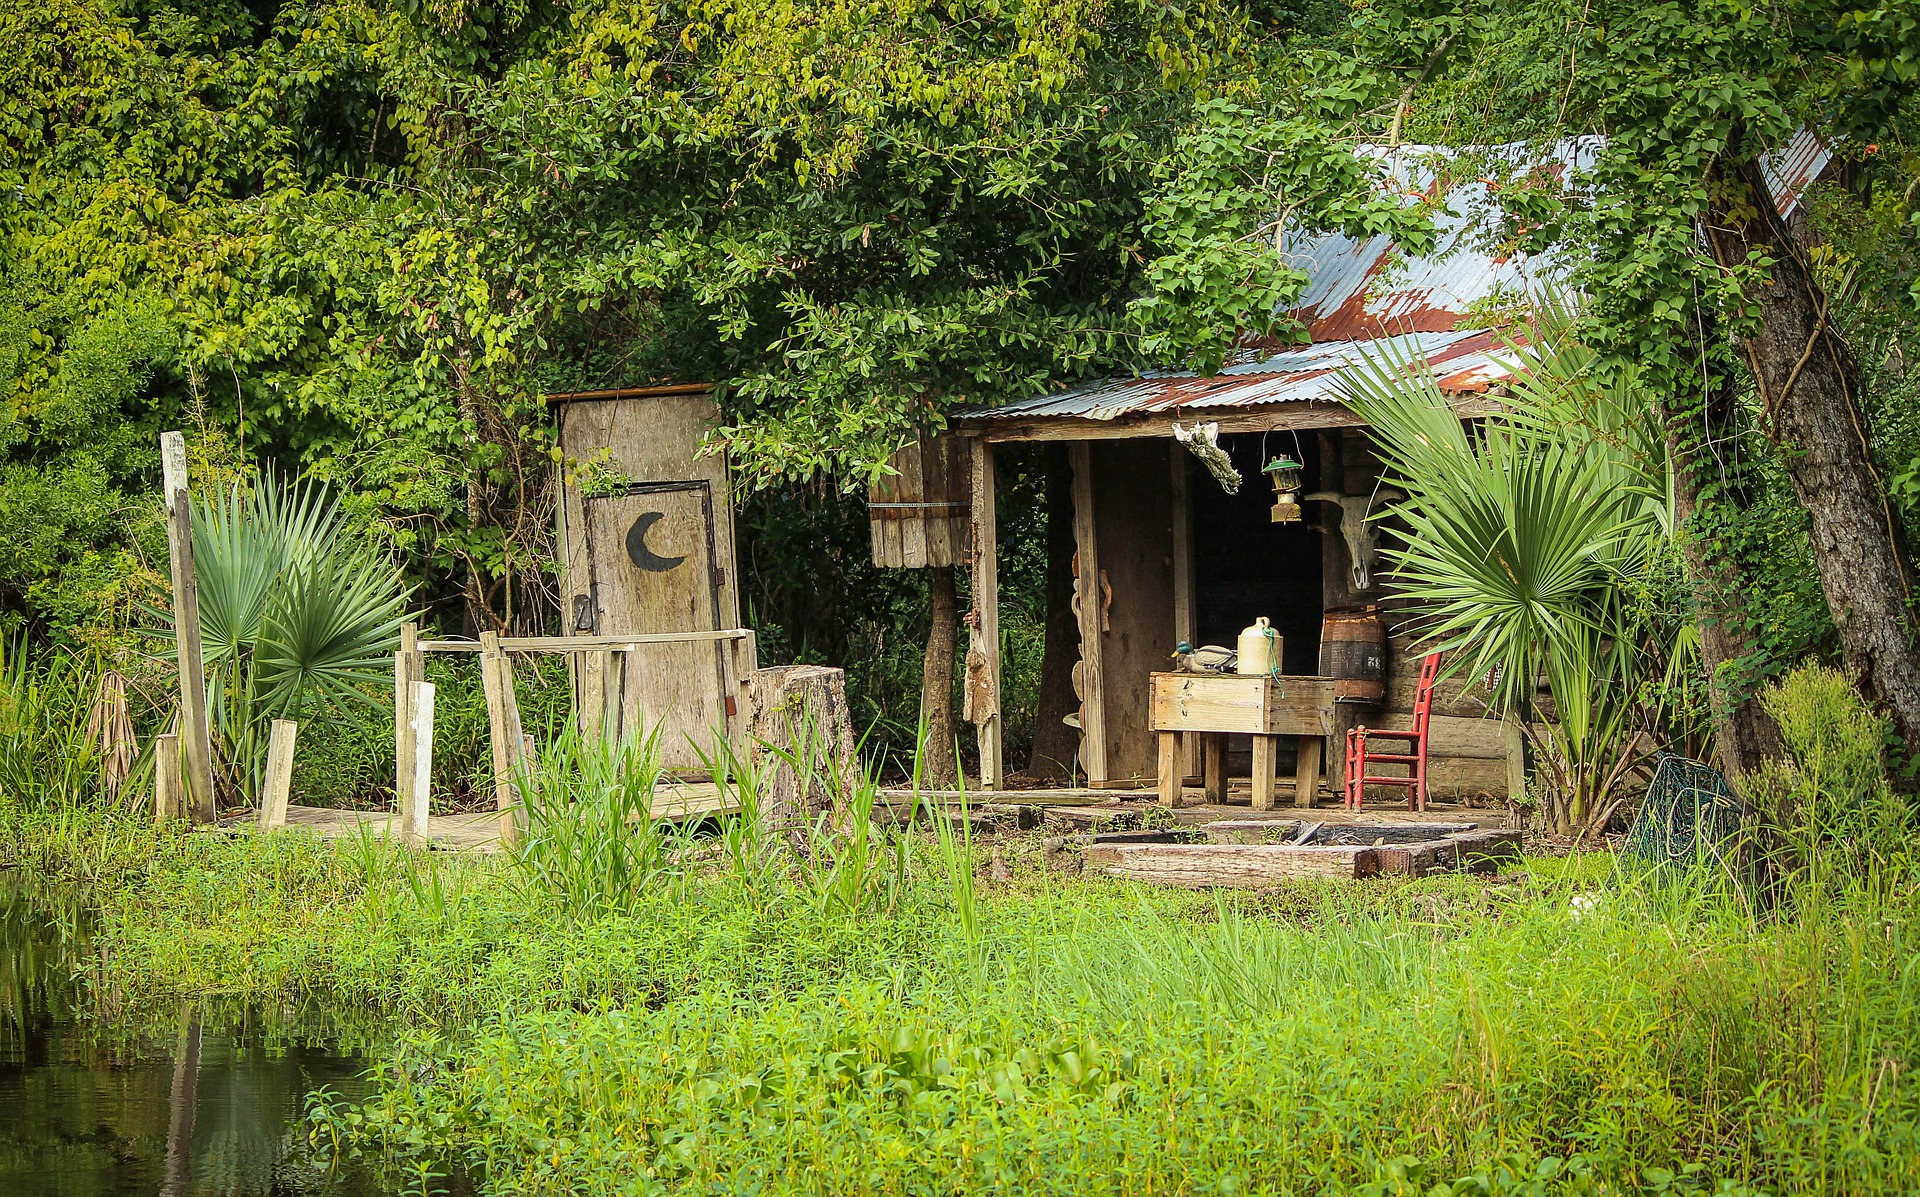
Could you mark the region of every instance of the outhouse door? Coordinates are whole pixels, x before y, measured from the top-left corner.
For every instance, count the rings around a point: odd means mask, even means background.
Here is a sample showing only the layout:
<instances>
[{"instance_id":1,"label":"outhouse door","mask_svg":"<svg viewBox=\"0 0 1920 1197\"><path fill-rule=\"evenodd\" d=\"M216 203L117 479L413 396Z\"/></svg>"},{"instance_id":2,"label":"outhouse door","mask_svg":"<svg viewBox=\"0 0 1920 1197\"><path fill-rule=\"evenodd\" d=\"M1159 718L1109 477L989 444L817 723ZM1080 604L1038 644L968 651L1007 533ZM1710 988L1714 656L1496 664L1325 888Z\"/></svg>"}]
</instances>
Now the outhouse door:
<instances>
[{"instance_id":1,"label":"outhouse door","mask_svg":"<svg viewBox=\"0 0 1920 1197\"><path fill-rule=\"evenodd\" d=\"M706 481L635 484L618 493L583 500L596 631L600 635L712 631L721 629L721 577L715 565L716 526L711 491ZM624 685L622 727L649 735L657 728L663 765L678 770L700 770L726 733L724 645L718 641L648 646L635 656Z\"/></svg>"}]
</instances>

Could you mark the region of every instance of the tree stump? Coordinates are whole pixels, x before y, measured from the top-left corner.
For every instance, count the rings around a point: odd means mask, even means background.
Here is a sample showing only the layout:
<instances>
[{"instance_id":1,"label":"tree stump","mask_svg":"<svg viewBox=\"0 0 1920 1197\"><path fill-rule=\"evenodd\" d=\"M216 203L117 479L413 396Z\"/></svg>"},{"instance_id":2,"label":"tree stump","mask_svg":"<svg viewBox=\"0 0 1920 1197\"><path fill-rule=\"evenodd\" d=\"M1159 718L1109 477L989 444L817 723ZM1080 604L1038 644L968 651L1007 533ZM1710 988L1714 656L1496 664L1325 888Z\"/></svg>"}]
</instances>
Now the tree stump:
<instances>
[{"instance_id":1,"label":"tree stump","mask_svg":"<svg viewBox=\"0 0 1920 1197\"><path fill-rule=\"evenodd\" d=\"M754 775L759 781L758 805L764 829L774 833L797 831L819 810L843 807L859 777L843 669L808 665L795 665L756 670L746 685L746 750L754 762Z\"/></svg>"}]
</instances>

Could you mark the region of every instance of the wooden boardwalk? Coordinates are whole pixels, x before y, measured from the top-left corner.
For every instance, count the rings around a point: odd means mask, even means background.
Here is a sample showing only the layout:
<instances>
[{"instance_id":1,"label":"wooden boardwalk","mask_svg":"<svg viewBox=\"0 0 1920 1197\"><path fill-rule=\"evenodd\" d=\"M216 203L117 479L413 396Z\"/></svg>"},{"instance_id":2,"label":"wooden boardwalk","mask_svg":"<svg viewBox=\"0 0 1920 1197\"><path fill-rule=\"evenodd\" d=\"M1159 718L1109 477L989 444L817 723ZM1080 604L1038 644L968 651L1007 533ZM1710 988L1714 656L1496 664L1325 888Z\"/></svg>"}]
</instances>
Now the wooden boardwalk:
<instances>
[{"instance_id":1,"label":"wooden boardwalk","mask_svg":"<svg viewBox=\"0 0 1920 1197\"><path fill-rule=\"evenodd\" d=\"M288 805L285 826L306 828L328 839L360 835L363 828L378 836L399 835L399 813L391 811L335 809ZM683 782L664 785L656 794L651 814L656 820L674 822L738 813L740 805L731 790L723 796L715 784ZM429 839L436 848L490 853L500 851L498 811L482 811L432 815L428 825Z\"/></svg>"}]
</instances>

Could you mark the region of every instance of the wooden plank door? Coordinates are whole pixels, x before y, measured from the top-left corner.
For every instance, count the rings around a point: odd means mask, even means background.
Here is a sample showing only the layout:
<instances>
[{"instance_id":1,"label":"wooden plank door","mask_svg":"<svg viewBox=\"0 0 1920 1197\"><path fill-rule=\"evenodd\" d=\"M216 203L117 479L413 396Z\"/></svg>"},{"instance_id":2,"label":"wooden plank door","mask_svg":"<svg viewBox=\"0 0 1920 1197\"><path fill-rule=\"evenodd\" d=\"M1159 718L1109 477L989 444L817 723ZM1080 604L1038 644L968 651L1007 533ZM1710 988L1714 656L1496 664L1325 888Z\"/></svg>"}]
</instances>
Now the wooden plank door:
<instances>
[{"instance_id":1,"label":"wooden plank door","mask_svg":"<svg viewBox=\"0 0 1920 1197\"><path fill-rule=\"evenodd\" d=\"M710 631L722 629L721 576L716 566L716 521L710 484L704 480L633 485L614 495L584 499L583 511L597 629L599 635ZM723 644L712 642L647 646L634 652L623 692L623 725L649 733L657 726L663 765L679 772L703 772L702 752L711 755L727 729Z\"/></svg>"}]
</instances>

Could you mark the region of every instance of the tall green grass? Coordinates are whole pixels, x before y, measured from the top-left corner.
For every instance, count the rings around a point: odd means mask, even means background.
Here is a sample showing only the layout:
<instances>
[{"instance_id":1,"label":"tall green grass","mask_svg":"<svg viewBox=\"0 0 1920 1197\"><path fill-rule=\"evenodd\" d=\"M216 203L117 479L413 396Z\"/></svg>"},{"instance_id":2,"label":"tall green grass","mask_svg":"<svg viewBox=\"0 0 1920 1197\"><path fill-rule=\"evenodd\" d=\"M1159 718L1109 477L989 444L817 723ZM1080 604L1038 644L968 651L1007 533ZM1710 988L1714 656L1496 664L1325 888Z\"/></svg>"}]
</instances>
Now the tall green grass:
<instances>
[{"instance_id":1,"label":"tall green grass","mask_svg":"<svg viewBox=\"0 0 1920 1197\"><path fill-rule=\"evenodd\" d=\"M135 1008L211 991L265 1004L320 998L398 1029L373 1100L314 1110L318 1140L383 1159L408 1186L459 1163L485 1193L1334 1193L1403 1194L1878 1193L1920 1191L1920 871L1897 835L1873 841L1874 870L1785 876L1792 901L1763 902L1709 874L1616 871L1607 856L1527 859L1524 877L1293 883L1268 894L1194 895L1050 873L1014 843L1012 881L985 879L965 821L901 830L818 814L775 829L756 808L732 828L669 835L632 815L649 775L644 744L549 751L549 780L524 779L550 837L534 858L478 860L423 854L380 840L326 845L303 835L155 835L106 816L0 811L0 857L50 877L86 875L102 950L88 980ZM1794 784L1878 757L1842 749L1869 725L1826 717ZM1863 823L1824 821L1804 851L1856 853ZM765 781L744 766L732 775L754 795Z\"/></svg>"},{"instance_id":2,"label":"tall green grass","mask_svg":"<svg viewBox=\"0 0 1920 1197\"><path fill-rule=\"evenodd\" d=\"M49 651L36 660L17 642L10 645L6 636L0 634L0 795L24 804L78 804L105 797L99 778L99 749L88 732L88 715L99 674L72 652Z\"/></svg>"}]
</instances>

